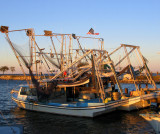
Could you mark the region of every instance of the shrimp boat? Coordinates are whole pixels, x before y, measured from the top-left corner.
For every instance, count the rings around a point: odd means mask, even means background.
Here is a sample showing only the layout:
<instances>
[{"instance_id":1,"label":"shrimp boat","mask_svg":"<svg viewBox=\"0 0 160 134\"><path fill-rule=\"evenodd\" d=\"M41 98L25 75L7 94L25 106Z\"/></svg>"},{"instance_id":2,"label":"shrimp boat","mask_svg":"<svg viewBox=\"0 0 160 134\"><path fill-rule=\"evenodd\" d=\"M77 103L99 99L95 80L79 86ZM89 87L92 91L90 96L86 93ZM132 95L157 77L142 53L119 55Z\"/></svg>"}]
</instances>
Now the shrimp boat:
<instances>
[{"instance_id":1,"label":"shrimp boat","mask_svg":"<svg viewBox=\"0 0 160 134\"><path fill-rule=\"evenodd\" d=\"M52 31L44 31L44 35L36 35L33 29L27 29L15 30L9 31L7 26L1 26L1 32L5 34L5 36L15 55L17 59L21 69L25 77L26 77L27 85L21 85L19 90L11 90L12 98L17 104L20 108L34 111L65 115L73 116L86 117L94 117L102 114L111 112L119 108L125 110L137 103L141 102L147 96L139 94L142 90L137 89L138 95L129 96L129 94L123 92L122 88L119 81L118 77L126 71L129 70L133 77L135 79L133 68L130 63L129 56L132 51L140 47L128 45L123 44L117 49L110 53L104 50L104 40L101 38L87 37L77 36L74 34L64 34L52 33ZM16 32L24 32L27 36L27 40L29 40L28 47L23 53L21 48L10 40L14 39L10 34ZM81 43L84 39L95 40L99 43L96 45L100 47L97 49L83 49ZM111 56L121 48L125 48L126 55L117 63L111 60ZM49 51L51 52L44 52L45 48L40 48L42 42L38 43L38 41L42 41L37 37L42 37L46 38L50 40L52 46ZM148 80L153 84L155 90L156 90L156 86L150 75L150 73L144 58L139 51L140 54L145 67ZM116 66L117 66L126 59L128 59L129 65L122 70L117 71ZM29 72L30 80L28 80L26 75L25 68ZM151 99L155 94L147 94L148 98ZM126 47L133 48L128 54ZM58 70L53 76L53 70L57 69ZM45 41L45 46L49 42ZM115 89L115 85L117 85L118 89ZM30 51L26 54L27 50ZM137 85L134 79L136 87ZM90 41L85 41L88 43Z\"/></svg>"}]
</instances>

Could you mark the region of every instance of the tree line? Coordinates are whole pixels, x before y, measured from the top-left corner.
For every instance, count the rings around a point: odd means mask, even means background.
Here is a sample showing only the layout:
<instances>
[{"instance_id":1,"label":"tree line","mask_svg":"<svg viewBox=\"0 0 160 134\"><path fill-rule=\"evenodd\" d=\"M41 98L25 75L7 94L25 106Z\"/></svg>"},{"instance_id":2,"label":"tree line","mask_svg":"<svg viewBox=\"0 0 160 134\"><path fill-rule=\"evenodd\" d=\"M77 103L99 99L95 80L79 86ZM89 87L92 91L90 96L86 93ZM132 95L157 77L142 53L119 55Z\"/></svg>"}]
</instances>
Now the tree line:
<instances>
[{"instance_id":1,"label":"tree line","mask_svg":"<svg viewBox=\"0 0 160 134\"><path fill-rule=\"evenodd\" d=\"M10 70L12 73L12 75L15 70L15 67L2 66L1 68L0 66L0 71L4 73L3 74L7 71Z\"/></svg>"}]
</instances>

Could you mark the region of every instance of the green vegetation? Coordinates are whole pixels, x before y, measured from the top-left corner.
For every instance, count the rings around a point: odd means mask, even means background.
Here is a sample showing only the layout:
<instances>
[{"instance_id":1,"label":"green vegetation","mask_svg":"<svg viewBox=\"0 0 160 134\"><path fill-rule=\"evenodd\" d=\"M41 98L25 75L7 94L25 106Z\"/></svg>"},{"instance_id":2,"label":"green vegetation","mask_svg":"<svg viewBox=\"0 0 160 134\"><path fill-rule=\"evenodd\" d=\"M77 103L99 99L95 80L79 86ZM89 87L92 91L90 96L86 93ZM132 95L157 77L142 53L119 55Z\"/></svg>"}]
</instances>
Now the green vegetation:
<instances>
[{"instance_id":1,"label":"green vegetation","mask_svg":"<svg viewBox=\"0 0 160 134\"><path fill-rule=\"evenodd\" d=\"M0 66L0 71L4 72L2 73L5 74L3 73L9 70L10 69L6 66L2 66L1 68Z\"/></svg>"},{"instance_id":2,"label":"green vegetation","mask_svg":"<svg viewBox=\"0 0 160 134\"><path fill-rule=\"evenodd\" d=\"M13 75L14 70L15 72L15 67L10 67L10 69Z\"/></svg>"},{"instance_id":3,"label":"green vegetation","mask_svg":"<svg viewBox=\"0 0 160 134\"><path fill-rule=\"evenodd\" d=\"M12 73L12 75L15 70L15 67L2 66L1 68L0 66L0 71L4 73L3 74L7 71L10 70Z\"/></svg>"}]
</instances>

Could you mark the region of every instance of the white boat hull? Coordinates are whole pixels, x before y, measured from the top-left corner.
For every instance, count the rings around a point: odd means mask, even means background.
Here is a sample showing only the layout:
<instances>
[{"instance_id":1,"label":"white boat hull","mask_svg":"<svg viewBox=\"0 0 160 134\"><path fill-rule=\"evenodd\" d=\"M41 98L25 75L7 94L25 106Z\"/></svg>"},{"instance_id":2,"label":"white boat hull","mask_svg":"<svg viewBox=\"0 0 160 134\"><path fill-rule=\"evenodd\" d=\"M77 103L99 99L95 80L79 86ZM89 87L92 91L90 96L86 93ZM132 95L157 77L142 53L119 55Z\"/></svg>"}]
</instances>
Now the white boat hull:
<instances>
[{"instance_id":1,"label":"white boat hull","mask_svg":"<svg viewBox=\"0 0 160 134\"><path fill-rule=\"evenodd\" d=\"M140 100L138 101L137 99L137 102L133 100L129 100L127 104L123 105L118 108L119 110L130 111L143 108L150 106L150 101L148 100Z\"/></svg>"},{"instance_id":2,"label":"white boat hull","mask_svg":"<svg viewBox=\"0 0 160 134\"><path fill-rule=\"evenodd\" d=\"M160 118L159 114L140 114L140 116L142 116L145 120L149 122L154 129L156 133L156 134L160 134Z\"/></svg>"},{"instance_id":3,"label":"white boat hull","mask_svg":"<svg viewBox=\"0 0 160 134\"><path fill-rule=\"evenodd\" d=\"M107 113L117 110L117 109L122 110L130 111L135 109L142 108L143 108L150 105L149 101L146 100L148 100L156 97L156 94L148 94L141 96L137 97L133 97L126 99L121 100L113 101L106 103L87 103L87 106L72 106L68 106L69 104L52 105L37 103L29 102L24 100L18 99L12 96L12 99L17 103L18 107L22 108L23 109L30 110L34 111L51 113L56 114L67 115L71 116L88 117L93 117ZM72 104L70 105L74 105L76 104Z\"/></svg>"},{"instance_id":4,"label":"white boat hull","mask_svg":"<svg viewBox=\"0 0 160 134\"><path fill-rule=\"evenodd\" d=\"M156 95L157 94L151 93L153 94L147 94L137 97L129 98L128 102L126 104L122 105L118 108L120 110L129 111L138 109L143 108L150 106L151 102L150 103L150 99L156 98L155 94Z\"/></svg>"},{"instance_id":5,"label":"white boat hull","mask_svg":"<svg viewBox=\"0 0 160 134\"><path fill-rule=\"evenodd\" d=\"M54 106L46 105L35 103L31 103L23 101L13 98L12 99L17 103L18 107L19 107L23 109L35 111L42 112L57 114L73 116L86 117L93 117L103 114L111 112L117 109L115 107L111 108L107 108L105 104L103 103L102 103L98 105L87 107L74 107L58 106Z\"/></svg>"}]
</instances>

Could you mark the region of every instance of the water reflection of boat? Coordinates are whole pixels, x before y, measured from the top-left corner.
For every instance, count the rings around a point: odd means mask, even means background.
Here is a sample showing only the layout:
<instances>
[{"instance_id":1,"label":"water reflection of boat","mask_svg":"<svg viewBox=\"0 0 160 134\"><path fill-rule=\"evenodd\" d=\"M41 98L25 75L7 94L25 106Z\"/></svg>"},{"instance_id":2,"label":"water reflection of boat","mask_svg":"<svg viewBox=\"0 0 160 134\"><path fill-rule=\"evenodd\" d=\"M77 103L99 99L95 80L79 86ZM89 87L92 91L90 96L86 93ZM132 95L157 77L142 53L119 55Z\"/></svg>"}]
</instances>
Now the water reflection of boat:
<instances>
[{"instance_id":1,"label":"water reflection of boat","mask_svg":"<svg viewBox=\"0 0 160 134\"><path fill-rule=\"evenodd\" d=\"M21 125L12 125L10 126L0 126L0 130L1 134L23 134L23 126Z\"/></svg>"},{"instance_id":2,"label":"water reflection of boat","mask_svg":"<svg viewBox=\"0 0 160 134\"><path fill-rule=\"evenodd\" d=\"M121 47L117 49L112 53L109 54L106 50L103 50L103 39L99 38L91 38L96 39L101 43L101 49L82 49L80 42L81 38L85 39L89 39L92 37L81 37L74 34L54 34L50 31L45 31L45 35L35 35L33 29L27 29L8 31L7 27L1 27L1 31L5 33L7 39L18 61L24 75L26 75L23 68L26 67L29 71L31 77L31 81L27 81L28 85L22 85L18 91L12 91L12 98L18 105L21 108L29 110L74 116L91 117L97 116L106 113L110 112L119 108L124 110L128 109L132 110L134 104L144 101L146 102L148 98L154 97L154 94L144 94L145 91L143 89L139 89L135 80L135 74L136 72L131 65L129 58L129 54L136 49L139 51L139 47L135 46L127 45L122 44ZM29 39L29 55L24 55L17 46L13 43L9 37L8 33L17 31L25 31ZM118 77L126 71L128 71L128 69L131 74L134 81L136 87L136 91L132 92L132 95L127 92L123 93ZM43 52L44 49L40 49L35 39L36 36L41 36L50 37L55 53L51 52L52 53ZM54 66L60 70L54 76L48 77L51 79L46 79L42 78L42 74L44 74L41 69L44 64L48 67L49 70ZM121 48L125 48L126 54L115 66L110 56ZM129 64L121 71L117 72L115 67L121 63L124 59L128 59ZM156 90L156 86L150 75L150 73L146 64L144 58L140 53L145 68L148 74L149 80L155 87ZM58 53L53 42L52 37L54 37L60 42L61 46L61 51ZM74 49L70 46L74 39L77 41L78 47ZM69 39L68 52L67 49L67 37ZM132 49L128 54L127 52L127 47ZM119 89L115 89L115 85L116 83ZM61 41L56 37L61 36ZM150 105L148 103L144 107ZM53 59L54 56L57 57ZM52 72L53 71L47 71L48 72ZM48 53L50 56L49 58Z\"/></svg>"}]
</instances>

